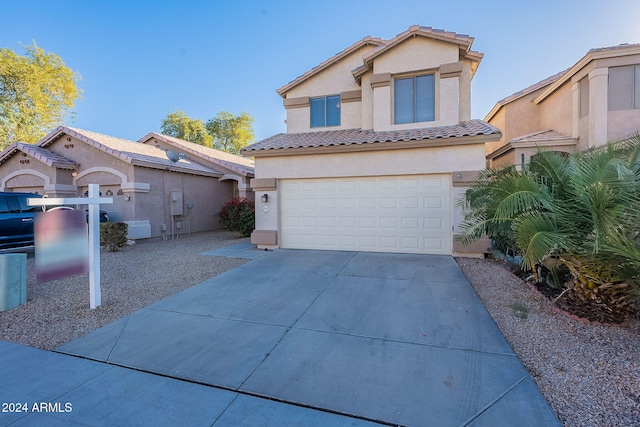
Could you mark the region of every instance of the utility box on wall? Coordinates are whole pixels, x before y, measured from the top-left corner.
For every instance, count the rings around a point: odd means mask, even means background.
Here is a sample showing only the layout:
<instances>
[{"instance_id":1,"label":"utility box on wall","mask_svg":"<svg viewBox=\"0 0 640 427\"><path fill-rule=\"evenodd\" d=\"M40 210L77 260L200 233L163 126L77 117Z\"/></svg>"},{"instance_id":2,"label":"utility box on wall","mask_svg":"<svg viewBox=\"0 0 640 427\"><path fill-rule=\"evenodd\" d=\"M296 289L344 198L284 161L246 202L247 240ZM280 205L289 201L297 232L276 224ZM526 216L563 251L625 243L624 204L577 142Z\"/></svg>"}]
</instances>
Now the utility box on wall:
<instances>
[{"instance_id":1,"label":"utility box on wall","mask_svg":"<svg viewBox=\"0 0 640 427\"><path fill-rule=\"evenodd\" d=\"M27 275L26 271L27 259L27 254L2 254L0 257L0 311L5 311L26 303L27 299Z\"/></svg>"},{"instance_id":2,"label":"utility box on wall","mask_svg":"<svg viewBox=\"0 0 640 427\"><path fill-rule=\"evenodd\" d=\"M182 192L178 191L170 191L170 215L175 216L183 216L183 196Z\"/></svg>"}]
</instances>

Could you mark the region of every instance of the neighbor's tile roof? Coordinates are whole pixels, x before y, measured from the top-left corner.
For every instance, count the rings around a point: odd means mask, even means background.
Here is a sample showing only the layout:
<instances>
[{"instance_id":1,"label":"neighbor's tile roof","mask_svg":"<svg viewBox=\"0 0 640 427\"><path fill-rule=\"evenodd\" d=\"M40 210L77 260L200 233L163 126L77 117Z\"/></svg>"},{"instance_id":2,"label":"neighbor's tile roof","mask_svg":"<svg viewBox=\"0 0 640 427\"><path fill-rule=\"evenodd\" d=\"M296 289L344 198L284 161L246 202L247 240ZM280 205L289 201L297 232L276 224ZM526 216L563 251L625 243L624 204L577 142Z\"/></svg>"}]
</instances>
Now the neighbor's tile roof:
<instances>
[{"instance_id":1,"label":"neighbor's tile roof","mask_svg":"<svg viewBox=\"0 0 640 427\"><path fill-rule=\"evenodd\" d=\"M280 134L271 137L246 147L243 151L246 155L251 155L262 151L335 146L343 146L395 142L444 139L483 135L500 135L500 130L493 126L481 120L472 120L455 125L426 128L376 132L372 130L353 129L298 133Z\"/></svg>"},{"instance_id":2,"label":"neighbor's tile roof","mask_svg":"<svg viewBox=\"0 0 640 427\"><path fill-rule=\"evenodd\" d=\"M536 83L510 95L498 101L487 115L484 120L487 121L491 120L500 108L514 101L534 92L538 90L546 87L552 84L568 71L567 69L546 78Z\"/></svg>"},{"instance_id":3,"label":"neighbor's tile roof","mask_svg":"<svg viewBox=\"0 0 640 427\"><path fill-rule=\"evenodd\" d=\"M12 144L0 153L0 163L3 163L19 151L31 156L35 159L40 161L48 166L64 169L74 169L77 165L74 161L47 149L36 145L19 142Z\"/></svg>"},{"instance_id":4,"label":"neighbor's tile roof","mask_svg":"<svg viewBox=\"0 0 640 427\"><path fill-rule=\"evenodd\" d=\"M166 157L165 151L152 146L90 131L64 126L60 126L37 144L41 147L45 147L51 144L63 134L67 134L99 149L104 152L113 156L125 162L136 165L159 169L166 169L172 167L170 170L209 176L222 176L221 172L211 169L185 158L180 160L174 164Z\"/></svg>"},{"instance_id":5,"label":"neighbor's tile roof","mask_svg":"<svg viewBox=\"0 0 640 427\"><path fill-rule=\"evenodd\" d=\"M152 138L156 138L184 151L230 170L232 170L245 176L254 174L254 161L240 156L225 152L177 138L154 132L151 132L137 142L144 143Z\"/></svg>"},{"instance_id":6,"label":"neighbor's tile roof","mask_svg":"<svg viewBox=\"0 0 640 427\"><path fill-rule=\"evenodd\" d=\"M604 52L602 51L612 52L617 50L640 47L640 44L636 43L636 44L623 43L618 45L606 47L597 48L593 48L588 51L588 54L598 52Z\"/></svg>"},{"instance_id":7,"label":"neighbor's tile roof","mask_svg":"<svg viewBox=\"0 0 640 427\"><path fill-rule=\"evenodd\" d=\"M518 137L511 140L511 142L516 143L534 142L553 141L570 140L575 139L570 136L560 132L553 130L542 130Z\"/></svg>"}]
</instances>

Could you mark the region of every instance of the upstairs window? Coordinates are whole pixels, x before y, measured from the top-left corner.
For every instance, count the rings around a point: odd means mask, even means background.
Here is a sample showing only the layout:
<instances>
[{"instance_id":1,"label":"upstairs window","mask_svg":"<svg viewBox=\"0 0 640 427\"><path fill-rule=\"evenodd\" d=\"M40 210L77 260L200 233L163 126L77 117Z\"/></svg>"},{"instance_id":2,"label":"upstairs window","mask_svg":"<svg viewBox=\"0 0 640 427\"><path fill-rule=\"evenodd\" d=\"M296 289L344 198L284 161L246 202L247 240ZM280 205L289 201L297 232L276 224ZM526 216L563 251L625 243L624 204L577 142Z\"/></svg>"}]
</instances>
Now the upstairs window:
<instances>
[{"instance_id":1,"label":"upstairs window","mask_svg":"<svg viewBox=\"0 0 640 427\"><path fill-rule=\"evenodd\" d=\"M311 127L313 128L317 127L338 126L340 125L340 95L332 95L323 97L311 98L310 102L311 116Z\"/></svg>"},{"instance_id":2,"label":"upstairs window","mask_svg":"<svg viewBox=\"0 0 640 427\"><path fill-rule=\"evenodd\" d=\"M633 66L613 67L609 69L608 106L609 111L623 110L640 109L640 65Z\"/></svg>"},{"instance_id":3,"label":"upstairs window","mask_svg":"<svg viewBox=\"0 0 640 427\"><path fill-rule=\"evenodd\" d=\"M400 124L435 121L435 77L433 73L424 75L402 78L396 78L394 81L394 118L395 124Z\"/></svg>"}]
</instances>

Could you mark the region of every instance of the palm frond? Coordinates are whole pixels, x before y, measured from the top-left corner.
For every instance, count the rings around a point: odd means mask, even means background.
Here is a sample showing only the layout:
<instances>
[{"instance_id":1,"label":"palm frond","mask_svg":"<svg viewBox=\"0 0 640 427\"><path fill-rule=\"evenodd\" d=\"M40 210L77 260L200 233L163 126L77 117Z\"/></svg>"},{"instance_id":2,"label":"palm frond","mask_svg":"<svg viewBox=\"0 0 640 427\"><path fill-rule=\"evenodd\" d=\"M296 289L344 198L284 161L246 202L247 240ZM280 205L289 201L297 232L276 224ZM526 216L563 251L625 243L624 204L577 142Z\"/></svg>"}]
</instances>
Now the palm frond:
<instances>
[{"instance_id":1,"label":"palm frond","mask_svg":"<svg viewBox=\"0 0 640 427\"><path fill-rule=\"evenodd\" d=\"M547 257L559 251L566 247L566 237L567 231L559 228L554 216L549 213L530 212L520 215L513 223L513 229L516 243L524 251L523 266L528 269L532 268Z\"/></svg>"}]
</instances>

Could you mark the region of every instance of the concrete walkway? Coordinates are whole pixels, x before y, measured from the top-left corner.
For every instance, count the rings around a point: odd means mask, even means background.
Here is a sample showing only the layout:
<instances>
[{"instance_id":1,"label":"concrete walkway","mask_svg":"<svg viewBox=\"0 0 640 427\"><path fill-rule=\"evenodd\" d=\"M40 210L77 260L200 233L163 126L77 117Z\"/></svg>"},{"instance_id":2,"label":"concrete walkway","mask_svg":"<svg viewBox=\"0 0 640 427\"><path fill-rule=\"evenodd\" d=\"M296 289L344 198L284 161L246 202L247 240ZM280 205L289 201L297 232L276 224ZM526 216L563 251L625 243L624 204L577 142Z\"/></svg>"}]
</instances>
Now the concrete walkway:
<instances>
[{"instance_id":1,"label":"concrete walkway","mask_svg":"<svg viewBox=\"0 0 640 427\"><path fill-rule=\"evenodd\" d=\"M544 398L503 337L453 259L447 256L430 256L344 252L279 250L272 253L237 247L207 253L211 255L233 256L242 253L252 261L157 303L59 348L60 354L0 342L0 367L12 366L10 380L0 388L1 402L54 402L62 411L43 413L0 413L1 424L30 425L36 421L52 425L88 424L93 425L343 425L480 426L515 425L519 426L560 425ZM63 412L68 402L73 411Z\"/></svg>"}]
</instances>

